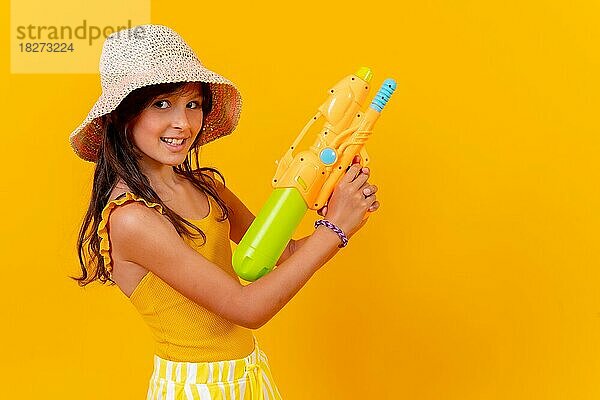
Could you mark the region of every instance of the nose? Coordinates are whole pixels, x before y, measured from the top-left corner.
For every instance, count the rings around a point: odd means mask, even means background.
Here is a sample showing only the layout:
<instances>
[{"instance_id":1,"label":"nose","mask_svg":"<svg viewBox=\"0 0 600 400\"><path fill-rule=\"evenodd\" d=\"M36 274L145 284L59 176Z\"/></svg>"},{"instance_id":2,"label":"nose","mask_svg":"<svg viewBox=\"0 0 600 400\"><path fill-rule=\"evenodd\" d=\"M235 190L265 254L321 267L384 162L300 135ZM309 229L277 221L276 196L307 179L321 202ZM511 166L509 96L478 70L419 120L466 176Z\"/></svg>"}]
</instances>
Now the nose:
<instances>
[{"instance_id":1,"label":"nose","mask_svg":"<svg viewBox=\"0 0 600 400\"><path fill-rule=\"evenodd\" d=\"M173 110L172 120L172 124L173 128L184 131L190 129L190 125L187 114L184 107L183 109L179 107L174 107Z\"/></svg>"}]
</instances>

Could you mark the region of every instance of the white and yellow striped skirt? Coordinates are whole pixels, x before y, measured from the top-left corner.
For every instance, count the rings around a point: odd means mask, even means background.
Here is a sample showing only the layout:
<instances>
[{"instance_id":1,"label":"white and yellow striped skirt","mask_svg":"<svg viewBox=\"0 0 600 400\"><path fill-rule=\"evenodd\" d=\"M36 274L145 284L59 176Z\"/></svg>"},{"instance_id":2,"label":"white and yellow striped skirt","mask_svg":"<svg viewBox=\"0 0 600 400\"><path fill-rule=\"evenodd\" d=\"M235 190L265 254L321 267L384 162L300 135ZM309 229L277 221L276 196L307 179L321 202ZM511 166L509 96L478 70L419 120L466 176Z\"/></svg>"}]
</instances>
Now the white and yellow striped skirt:
<instances>
[{"instance_id":1,"label":"white and yellow striped skirt","mask_svg":"<svg viewBox=\"0 0 600 400\"><path fill-rule=\"evenodd\" d=\"M146 400L281 400L281 396L274 382L265 353L259 348L255 337L255 347L252 353L244 358L231 360L210 362L179 362L167 360L154 355L154 370L150 379Z\"/></svg>"}]
</instances>

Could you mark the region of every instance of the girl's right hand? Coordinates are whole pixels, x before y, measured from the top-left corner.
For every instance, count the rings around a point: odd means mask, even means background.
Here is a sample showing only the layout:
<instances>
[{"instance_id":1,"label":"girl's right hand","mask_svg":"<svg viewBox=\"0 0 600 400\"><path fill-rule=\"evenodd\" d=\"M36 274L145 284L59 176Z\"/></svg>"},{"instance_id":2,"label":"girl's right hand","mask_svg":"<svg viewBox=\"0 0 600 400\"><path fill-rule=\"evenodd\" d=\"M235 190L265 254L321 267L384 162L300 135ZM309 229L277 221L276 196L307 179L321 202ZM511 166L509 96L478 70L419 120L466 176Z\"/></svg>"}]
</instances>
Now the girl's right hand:
<instances>
[{"instance_id":1,"label":"girl's right hand","mask_svg":"<svg viewBox=\"0 0 600 400\"><path fill-rule=\"evenodd\" d=\"M319 210L321 215L326 216L328 220L344 231L349 238L363 226L366 221L369 212L373 212L379 208L379 203L376 199L375 193L378 189L375 185L371 185L367 182L370 172L368 168L362 168L359 163L354 163L348 170L335 188L326 206ZM371 192L365 195L365 191Z\"/></svg>"}]
</instances>

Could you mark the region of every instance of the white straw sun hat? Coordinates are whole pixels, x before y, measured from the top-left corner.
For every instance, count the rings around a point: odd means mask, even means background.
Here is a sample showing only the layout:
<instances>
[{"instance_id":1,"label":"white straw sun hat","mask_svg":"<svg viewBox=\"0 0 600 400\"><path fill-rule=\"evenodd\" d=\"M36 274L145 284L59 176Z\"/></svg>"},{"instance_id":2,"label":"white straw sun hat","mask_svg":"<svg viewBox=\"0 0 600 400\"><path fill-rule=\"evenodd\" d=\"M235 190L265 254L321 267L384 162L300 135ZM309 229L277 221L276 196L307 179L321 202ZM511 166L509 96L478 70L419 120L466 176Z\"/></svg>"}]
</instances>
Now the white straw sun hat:
<instances>
[{"instance_id":1,"label":"white straw sun hat","mask_svg":"<svg viewBox=\"0 0 600 400\"><path fill-rule=\"evenodd\" d=\"M202 145L234 131L239 119L242 103L241 95L233 83L203 66L191 47L173 30L167 26L147 24L116 32L107 37L104 43L99 65L102 93L83 122L69 136L71 146L77 155L84 160L93 162L97 161L97 153L103 139L102 116L113 111L128 94L134 90L148 85L178 82L209 82L213 98L211 112L205 117L205 122L200 132L199 144Z\"/></svg>"}]
</instances>

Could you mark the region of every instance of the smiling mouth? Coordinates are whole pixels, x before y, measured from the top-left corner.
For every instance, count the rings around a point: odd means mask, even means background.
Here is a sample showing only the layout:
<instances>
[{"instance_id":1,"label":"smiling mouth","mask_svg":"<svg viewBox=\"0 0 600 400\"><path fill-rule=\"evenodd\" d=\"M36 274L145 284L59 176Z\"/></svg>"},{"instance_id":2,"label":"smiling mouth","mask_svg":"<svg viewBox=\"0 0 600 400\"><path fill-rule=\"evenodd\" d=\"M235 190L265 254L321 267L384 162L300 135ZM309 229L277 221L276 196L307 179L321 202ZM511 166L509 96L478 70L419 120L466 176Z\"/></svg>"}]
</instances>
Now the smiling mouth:
<instances>
[{"instance_id":1,"label":"smiling mouth","mask_svg":"<svg viewBox=\"0 0 600 400\"><path fill-rule=\"evenodd\" d=\"M165 138L161 137L160 140L170 145L175 146L183 145L187 140L187 138L183 139L181 139Z\"/></svg>"}]
</instances>

